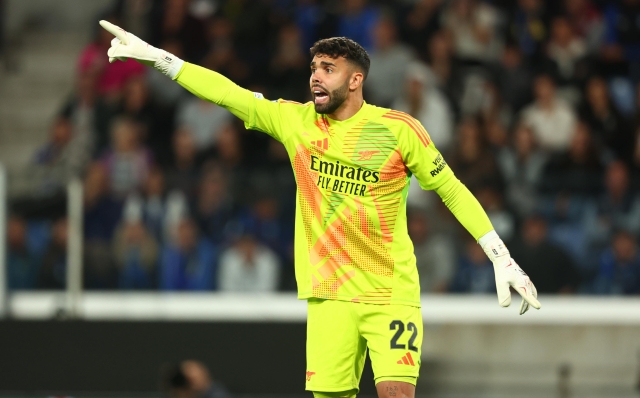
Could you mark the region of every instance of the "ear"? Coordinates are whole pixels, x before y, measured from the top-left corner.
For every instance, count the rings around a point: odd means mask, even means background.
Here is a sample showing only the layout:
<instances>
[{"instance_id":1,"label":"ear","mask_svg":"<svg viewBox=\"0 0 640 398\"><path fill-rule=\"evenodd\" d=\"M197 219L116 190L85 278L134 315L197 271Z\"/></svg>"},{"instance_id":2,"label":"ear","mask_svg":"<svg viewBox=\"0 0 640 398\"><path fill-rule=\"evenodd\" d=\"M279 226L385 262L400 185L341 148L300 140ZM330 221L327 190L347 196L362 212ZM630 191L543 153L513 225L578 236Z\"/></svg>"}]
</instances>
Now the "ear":
<instances>
[{"instance_id":1,"label":"ear","mask_svg":"<svg viewBox=\"0 0 640 398\"><path fill-rule=\"evenodd\" d=\"M349 84L349 88L351 91L355 91L359 87L361 87L364 80L364 74L358 70L354 70L351 76Z\"/></svg>"}]
</instances>

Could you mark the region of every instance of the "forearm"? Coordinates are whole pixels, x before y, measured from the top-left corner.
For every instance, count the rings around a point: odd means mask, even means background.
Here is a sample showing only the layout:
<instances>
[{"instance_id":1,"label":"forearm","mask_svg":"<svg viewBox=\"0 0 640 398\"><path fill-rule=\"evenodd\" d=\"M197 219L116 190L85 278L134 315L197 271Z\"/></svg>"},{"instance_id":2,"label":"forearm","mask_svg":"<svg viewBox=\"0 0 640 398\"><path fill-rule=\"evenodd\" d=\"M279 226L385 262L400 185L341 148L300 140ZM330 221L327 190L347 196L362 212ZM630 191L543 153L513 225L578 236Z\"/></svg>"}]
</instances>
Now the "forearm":
<instances>
[{"instance_id":1,"label":"forearm","mask_svg":"<svg viewBox=\"0 0 640 398\"><path fill-rule=\"evenodd\" d=\"M240 87L224 76L214 71L192 64L185 62L179 73L176 76L174 80L186 89L201 99L215 103L227 109L235 115L245 122L249 120L249 105L253 95L250 91Z\"/></svg>"},{"instance_id":2,"label":"forearm","mask_svg":"<svg viewBox=\"0 0 640 398\"><path fill-rule=\"evenodd\" d=\"M478 201L463 183L462 184L455 176L449 179L435 190L442 199L444 203L463 226L477 241L489 232L494 229L486 213Z\"/></svg>"}]
</instances>

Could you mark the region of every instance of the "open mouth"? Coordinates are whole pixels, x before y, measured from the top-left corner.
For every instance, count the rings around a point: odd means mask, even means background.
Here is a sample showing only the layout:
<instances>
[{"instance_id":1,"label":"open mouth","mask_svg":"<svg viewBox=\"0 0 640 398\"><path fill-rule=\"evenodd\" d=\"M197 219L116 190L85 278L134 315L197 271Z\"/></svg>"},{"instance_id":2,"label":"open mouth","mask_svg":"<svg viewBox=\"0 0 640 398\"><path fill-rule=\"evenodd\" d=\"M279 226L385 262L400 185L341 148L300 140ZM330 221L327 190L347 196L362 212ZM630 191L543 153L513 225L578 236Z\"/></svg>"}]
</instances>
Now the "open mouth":
<instances>
[{"instance_id":1,"label":"open mouth","mask_svg":"<svg viewBox=\"0 0 640 398\"><path fill-rule=\"evenodd\" d=\"M323 89L317 86L312 88L312 90L314 98L314 102L316 105L320 104L324 104L328 102L329 98L329 96L327 92Z\"/></svg>"}]
</instances>

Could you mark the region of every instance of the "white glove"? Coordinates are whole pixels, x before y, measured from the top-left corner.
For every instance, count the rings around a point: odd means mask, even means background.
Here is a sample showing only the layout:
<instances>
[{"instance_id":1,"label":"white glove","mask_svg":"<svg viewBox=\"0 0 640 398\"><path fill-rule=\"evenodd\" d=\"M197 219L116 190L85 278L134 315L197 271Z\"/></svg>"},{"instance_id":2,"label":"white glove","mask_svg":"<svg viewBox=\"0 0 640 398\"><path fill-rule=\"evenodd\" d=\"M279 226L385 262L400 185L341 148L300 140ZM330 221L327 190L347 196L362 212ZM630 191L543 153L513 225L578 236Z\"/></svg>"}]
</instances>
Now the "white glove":
<instances>
[{"instance_id":1,"label":"white glove","mask_svg":"<svg viewBox=\"0 0 640 398\"><path fill-rule=\"evenodd\" d=\"M182 67L185 62L172 54L160 49L153 47L136 36L105 20L99 22L103 28L114 35L115 37L111 42L111 46L107 54L109 57L109 62L112 63L116 60L124 61L129 58L134 59L145 65L153 67L173 79L174 79Z\"/></svg>"},{"instance_id":2,"label":"white glove","mask_svg":"<svg viewBox=\"0 0 640 398\"><path fill-rule=\"evenodd\" d=\"M511 302L510 286L514 288L522 297L520 309L520 315L524 314L531 306L537 309L541 309L541 305L537 299L537 290L527 275L510 256L509 252L504 244L495 231L491 231L482 237L478 242L493 263L499 304L503 307L508 307Z\"/></svg>"}]
</instances>

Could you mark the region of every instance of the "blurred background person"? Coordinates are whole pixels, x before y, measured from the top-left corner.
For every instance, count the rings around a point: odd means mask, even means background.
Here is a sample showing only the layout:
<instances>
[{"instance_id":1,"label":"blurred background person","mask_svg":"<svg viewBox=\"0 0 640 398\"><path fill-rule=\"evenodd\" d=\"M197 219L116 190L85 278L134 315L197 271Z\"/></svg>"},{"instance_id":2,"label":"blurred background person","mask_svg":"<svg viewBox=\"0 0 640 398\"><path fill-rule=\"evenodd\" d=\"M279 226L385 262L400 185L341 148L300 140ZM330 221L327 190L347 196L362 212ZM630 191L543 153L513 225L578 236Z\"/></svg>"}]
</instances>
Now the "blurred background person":
<instances>
[{"instance_id":1,"label":"blurred background person","mask_svg":"<svg viewBox=\"0 0 640 398\"><path fill-rule=\"evenodd\" d=\"M571 258L562 247L552 243L549 239L546 221L537 215L533 215L524 220L522 228L521 238L512 242L509 247L513 257L519 259L518 264L525 269L530 278L537 281L536 288L540 294L550 293L554 294L575 292L578 282L575 267Z\"/></svg>"},{"instance_id":2,"label":"blurred background person","mask_svg":"<svg viewBox=\"0 0 640 398\"><path fill-rule=\"evenodd\" d=\"M117 280L118 288L125 290L146 290L155 288L157 285L157 273L159 253L159 246L153 236L149 233L140 219L133 218L124 221L116 232L113 242L113 249L115 265L118 273Z\"/></svg>"},{"instance_id":3,"label":"blurred background person","mask_svg":"<svg viewBox=\"0 0 640 398\"><path fill-rule=\"evenodd\" d=\"M214 290L217 285L217 248L205 238L201 236L193 220L189 218L185 218L178 223L173 230L174 238L173 242L166 242L161 254L159 274L159 289L164 290L184 290L197 291Z\"/></svg>"},{"instance_id":4,"label":"blurred background person","mask_svg":"<svg viewBox=\"0 0 640 398\"><path fill-rule=\"evenodd\" d=\"M232 396L220 381L213 380L207 367L201 362L194 360L185 360L175 365L166 366L161 373L161 389L172 398L231 398Z\"/></svg>"},{"instance_id":5,"label":"blurred background person","mask_svg":"<svg viewBox=\"0 0 640 398\"><path fill-rule=\"evenodd\" d=\"M486 294L495 292L496 289L493 265L488 259L479 245L472 239L467 239L464 247L464 251L459 255L456 269L454 277L450 286L450 291L456 293Z\"/></svg>"},{"instance_id":6,"label":"blurred background person","mask_svg":"<svg viewBox=\"0 0 640 398\"><path fill-rule=\"evenodd\" d=\"M111 136L112 138L111 147L102 155L101 160L109 178L109 186L112 193L117 197L122 198L139 188L147 177L149 169L152 163L152 156L148 149L142 145L140 134L140 125L136 124L133 120L125 118L121 118L114 121L111 128Z\"/></svg>"},{"instance_id":7,"label":"blurred background person","mask_svg":"<svg viewBox=\"0 0 640 398\"><path fill-rule=\"evenodd\" d=\"M280 261L275 253L257 240L251 230L243 230L233 244L221 253L219 271L219 290L225 292L272 292L277 290L280 282Z\"/></svg>"},{"instance_id":8,"label":"blurred background person","mask_svg":"<svg viewBox=\"0 0 640 398\"><path fill-rule=\"evenodd\" d=\"M42 264L38 273L37 284L38 289L49 290L54 290L64 289L66 285L67 246L68 238L68 220L65 218L59 218L53 223L52 227L51 240L43 255Z\"/></svg>"},{"instance_id":9,"label":"blurred background person","mask_svg":"<svg viewBox=\"0 0 640 398\"><path fill-rule=\"evenodd\" d=\"M407 113L422 123L437 147L442 152L447 153L454 138L454 116L447 99L435 86L433 80L429 81L431 72L421 63L415 62L407 65L404 80L398 87L404 87L404 93L393 102L392 108Z\"/></svg>"},{"instance_id":10,"label":"blurred background person","mask_svg":"<svg viewBox=\"0 0 640 398\"><path fill-rule=\"evenodd\" d=\"M34 289L37 284L41 259L37 252L30 245L28 239L27 223L24 219L15 215L9 217L7 223L7 249L6 264L7 270L6 275L8 288L13 290L26 289Z\"/></svg>"},{"instance_id":11,"label":"blurred background person","mask_svg":"<svg viewBox=\"0 0 640 398\"><path fill-rule=\"evenodd\" d=\"M547 161L547 156L538 149L533 132L525 125L521 124L516 127L512 137L512 144L498 151L498 162L501 172L505 176L506 190L506 200L519 217L526 216L535 210L537 205L538 188L541 181L542 174Z\"/></svg>"},{"instance_id":12,"label":"blurred background person","mask_svg":"<svg viewBox=\"0 0 640 398\"><path fill-rule=\"evenodd\" d=\"M392 103L402 92L404 79L409 65L415 58L413 50L405 44L397 40L397 29L393 20L389 17L380 17L373 28L373 49L370 54L371 67L367 77L367 85L366 94L372 104L385 107L389 107Z\"/></svg>"},{"instance_id":13,"label":"blurred background person","mask_svg":"<svg viewBox=\"0 0 640 398\"><path fill-rule=\"evenodd\" d=\"M574 111L567 103L556 95L556 85L550 76L544 74L536 77L533 84L535 101L524 109L523 108L521 121L532 129L537 141L542 149L550 153L558 152L568 148L575 128L576 118Z\"/></svg>"},{"instance_id":14,"label":"blurred background person","mask_svg":"<svg viewBox=\"0 0 640 398\"><path fill-rule=\"evenodd\" d=\"M598 294L621 295L635 295L640 294L640 254L635 236L625 231L621 231L615 235L611 243L610 247L603 252L600 259L600 264L597 275L594 282L594 292Z\"/></svg>"},{"instance_id":15,"label":"blurred background person","mask_svg":"<svg viewBox=\"0 0 640 398\"><path fill-rule=\"evenodd\" d=\"M421 293L443 293L447 291L452 281L456 265L456 250L454 242L450 237L445 234L436 234L431 231L427 215L419 209L408 209L407 224L408 232L414 246L414 250L416 258L416 264L420 280L420 287Z\"/></svg>"}]
</instances>

